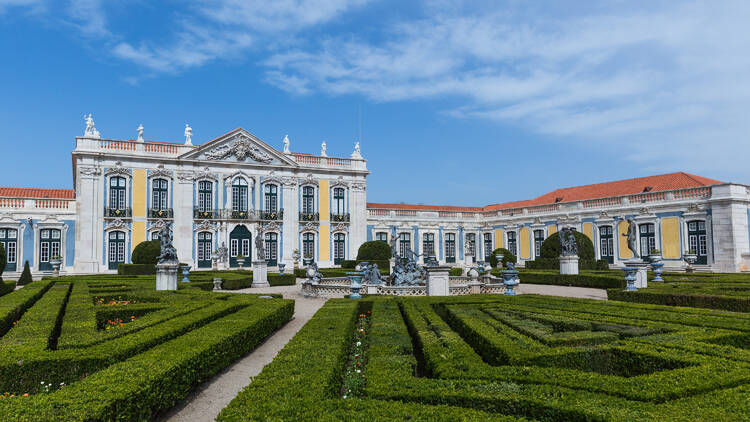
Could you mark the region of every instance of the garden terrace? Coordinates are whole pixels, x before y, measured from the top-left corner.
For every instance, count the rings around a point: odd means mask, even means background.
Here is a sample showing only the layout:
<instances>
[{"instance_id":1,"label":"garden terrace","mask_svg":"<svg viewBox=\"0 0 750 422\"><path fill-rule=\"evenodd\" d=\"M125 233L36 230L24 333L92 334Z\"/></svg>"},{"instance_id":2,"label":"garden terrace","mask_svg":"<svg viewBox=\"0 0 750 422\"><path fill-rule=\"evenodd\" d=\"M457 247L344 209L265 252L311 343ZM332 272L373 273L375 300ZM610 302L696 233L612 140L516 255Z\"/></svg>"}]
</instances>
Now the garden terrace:
<instances>
[{"instance_id":1,"label":"garden terrace","mask_svg":"<svg viewBox=\"0 0 750 422\"><path fill-rule=\"evenodd\" d=\"M428 298L367 298L357 301L338 299L330 300L261 373L219 416L218 421L272 420L505 420L526 419L552 421L563 420L613 421L630 420L743 420L750 410L750 315L713 310L521 295L517 296L480 296ZM360 393L345 399L341 394L355 341L364 341L366 353ZM369 311L369 330L364 337L355 337L358 320Z\"/></svg>"},{"instance_id":2,"label":"garden terrace","mask_svg":"<svg viewBox=\"0 0 750 422\"><path fill-rule=\"evenodd\" d=\"M24 288L0 297L0 392L0 412L3 420L145 420L172 406L187 395L190 390L248 352L292 317L294 301L279 299L261 299L254 295L237 295L207 292L201 289L200 283L182 284L177 292L158 292L153 290L154 276L93 276L89 277L62 277L34 282Z\"/></svg>"}]
</instances>

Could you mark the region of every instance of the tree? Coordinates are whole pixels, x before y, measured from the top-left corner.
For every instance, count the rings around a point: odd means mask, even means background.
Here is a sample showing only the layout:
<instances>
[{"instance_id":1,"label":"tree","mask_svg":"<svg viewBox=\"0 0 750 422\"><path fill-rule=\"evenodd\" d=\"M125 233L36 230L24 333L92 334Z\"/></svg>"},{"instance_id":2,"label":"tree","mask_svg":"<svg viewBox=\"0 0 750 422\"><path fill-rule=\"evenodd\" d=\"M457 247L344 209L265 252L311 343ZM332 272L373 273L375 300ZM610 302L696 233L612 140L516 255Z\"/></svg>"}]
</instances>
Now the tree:
<instances>
[{"instance_id":1,"label":"tree","mask_svg":"<svg viewBox=\"0 0 750 422\"><path fill-rule=\"evenodd\" d=\"M503 256L502 261L505 268L509 262L515 264L516 264L518 258L507 249L503 248L498 248L493 251L489 258L491 267L496 269L497 265L497 261L496 254L502 254Z\"/></svg>"},{"instance_id":2,"label":"tree","mask_svg":"<svg viewBox=\"0 0 750 422\"><path fill-rule=\"evenodd\" d=\"M157 264L157 259L161 252L160 240L152 240L150 241L146 241L139 243L133 251L132 256L132 264L150 264L154 265Z\"/></svg>"},{"instance_id":3,"label":"tree","mask_svg":"<svg viewBox=\"0 0 750 422\"><path fill-rule=\"evenodd\" d=\"M593 243L587 236L579 232L573 231L578 250L578 255L580 260L594 260L595 258ZM559 258L561 251L559 240L559 231L549 236L543 243L541 247L541 258Z\"/></svg>"},{"instance_id":4,"label":"tree","mask_svg":"<svg viewBox=\"0 0 750 422\"><path fill-rule=\"evenodd\" d=\"M30 283L33 281L28 261L25 261L24 268L22 273L17 283L17 285L22 286Z\"/></svg>"},{"instance_id":5,"label":"tree","mask_svg":"<svg viewBox=\"0 0 750 422\"><path fill-rule=\"evenodd\" d=\"M377 261L388 261L391 257L391 250L389 245L382 241L370 241L362 244L358 250L357 261L366 261L370 262Z\"/></svg>"}]
</instances>

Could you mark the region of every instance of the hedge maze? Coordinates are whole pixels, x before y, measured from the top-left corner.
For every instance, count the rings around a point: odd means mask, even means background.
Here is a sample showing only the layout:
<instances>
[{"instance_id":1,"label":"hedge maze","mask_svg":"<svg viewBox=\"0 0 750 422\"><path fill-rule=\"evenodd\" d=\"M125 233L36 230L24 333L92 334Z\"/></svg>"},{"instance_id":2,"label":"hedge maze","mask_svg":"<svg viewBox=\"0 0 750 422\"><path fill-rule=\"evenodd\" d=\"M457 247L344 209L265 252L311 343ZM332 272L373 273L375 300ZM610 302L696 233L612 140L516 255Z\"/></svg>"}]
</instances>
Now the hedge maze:
<instances>
[{"instance_id":1,"label":"hedge maze","mask_svg":"<svg viewBox=\"0 0 750 422\"><path fill-rule=\"evenodd\" d=\"M331 299L245 390L218 416L220 421L261 420L539 420L635 421L640 420L748 420L750 405L750 315L713 310L524 295L516 296L429 298L366 298L360 301ZM341 393L342 373L351 350L355 323L367 311L371 312L370 329L365 338L364 387L358 397L344 399Z\"/></svg>"},{"instance_id":2,"label":"hedge maze","mask_svg":"<svg viewBox=\"0 0 750 422\"><path fill-rule=\"evenodd\" d=\"M93 276L89 277L63 277L38 281L0 298L0 414L3 421L24 420L146 420L171 407L194 387L254 348L267 336L289 320L293 312L293 300L261 299L256 296L211 293L192 286L173 292L155 292L152 278L143 281L137 277Z\"/></svg>"}]
</instances>

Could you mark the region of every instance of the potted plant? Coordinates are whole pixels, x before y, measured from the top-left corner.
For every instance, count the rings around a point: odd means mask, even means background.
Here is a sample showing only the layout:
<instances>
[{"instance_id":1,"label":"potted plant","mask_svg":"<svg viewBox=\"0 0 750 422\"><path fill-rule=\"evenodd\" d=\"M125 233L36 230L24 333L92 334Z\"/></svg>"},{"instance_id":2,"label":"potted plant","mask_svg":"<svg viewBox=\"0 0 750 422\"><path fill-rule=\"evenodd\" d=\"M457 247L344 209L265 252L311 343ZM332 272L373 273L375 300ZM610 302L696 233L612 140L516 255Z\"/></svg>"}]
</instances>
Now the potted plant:
<instances>
[{"instance_id":1,"label":"potted plant","mask_svg":"<svg viewBox=\"0 0 750 422\"><path fill-rule=\"evenodd\" d=\"M245 260L245 256L241 254L239 254L238 256L237 254L236 260L239 267L243 267L244 265Z\"/></svg>"},{"instance_id":2,"label":"potted plant","mask_svg":"<svg viewBox=\"0 0 750 422\"><path fill-rule=\"evenodd\" d=\"M50 258L49 263L53 266L54 276L59 276L59 272L62 262L62 257L59 255L55 255Z\"/></svg>"},{"instance_id":3,"label":"potted plant","mask_svg":"<svg viewBox=\"0 0 750 422\"><path fill-rule=\"evenodd\" d=\"M298 249L294 249L293 251L294 267L297 268L299 263L299 260L301 256L300 252Z\"/></svg>"},{"instance_id":4,"label":"potted plant","mask_svg":"<svg viewBox=\"0 0 750 422\"><path fill-rule=\"evenodd\" d=\"M651 262L656 262L661 260L662 259L661 252L659 249L651 249L650 251L649 258Z\"/></svg>"}]
</instances>

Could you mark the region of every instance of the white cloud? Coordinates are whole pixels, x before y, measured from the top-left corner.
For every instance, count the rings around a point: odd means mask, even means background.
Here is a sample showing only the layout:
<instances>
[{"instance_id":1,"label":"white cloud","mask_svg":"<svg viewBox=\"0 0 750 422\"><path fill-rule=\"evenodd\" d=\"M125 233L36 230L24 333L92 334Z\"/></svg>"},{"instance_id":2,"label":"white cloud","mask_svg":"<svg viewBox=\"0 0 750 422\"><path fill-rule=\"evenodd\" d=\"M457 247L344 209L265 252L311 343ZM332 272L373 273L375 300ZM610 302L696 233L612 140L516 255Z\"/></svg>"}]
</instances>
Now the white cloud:
<instances>
[{"instance_id":1,"label":"white cloud","mask_svg":"<svg viewBox=\"0 0 750 422\"><path fill-rule=\"evenodd\" d=\"M67 13L74 25L84 34L90 36L105 36L111 32L107 29L107 22L106 15L101 0L71 0L67 9Z\"/></svg>"}]
</instances>

